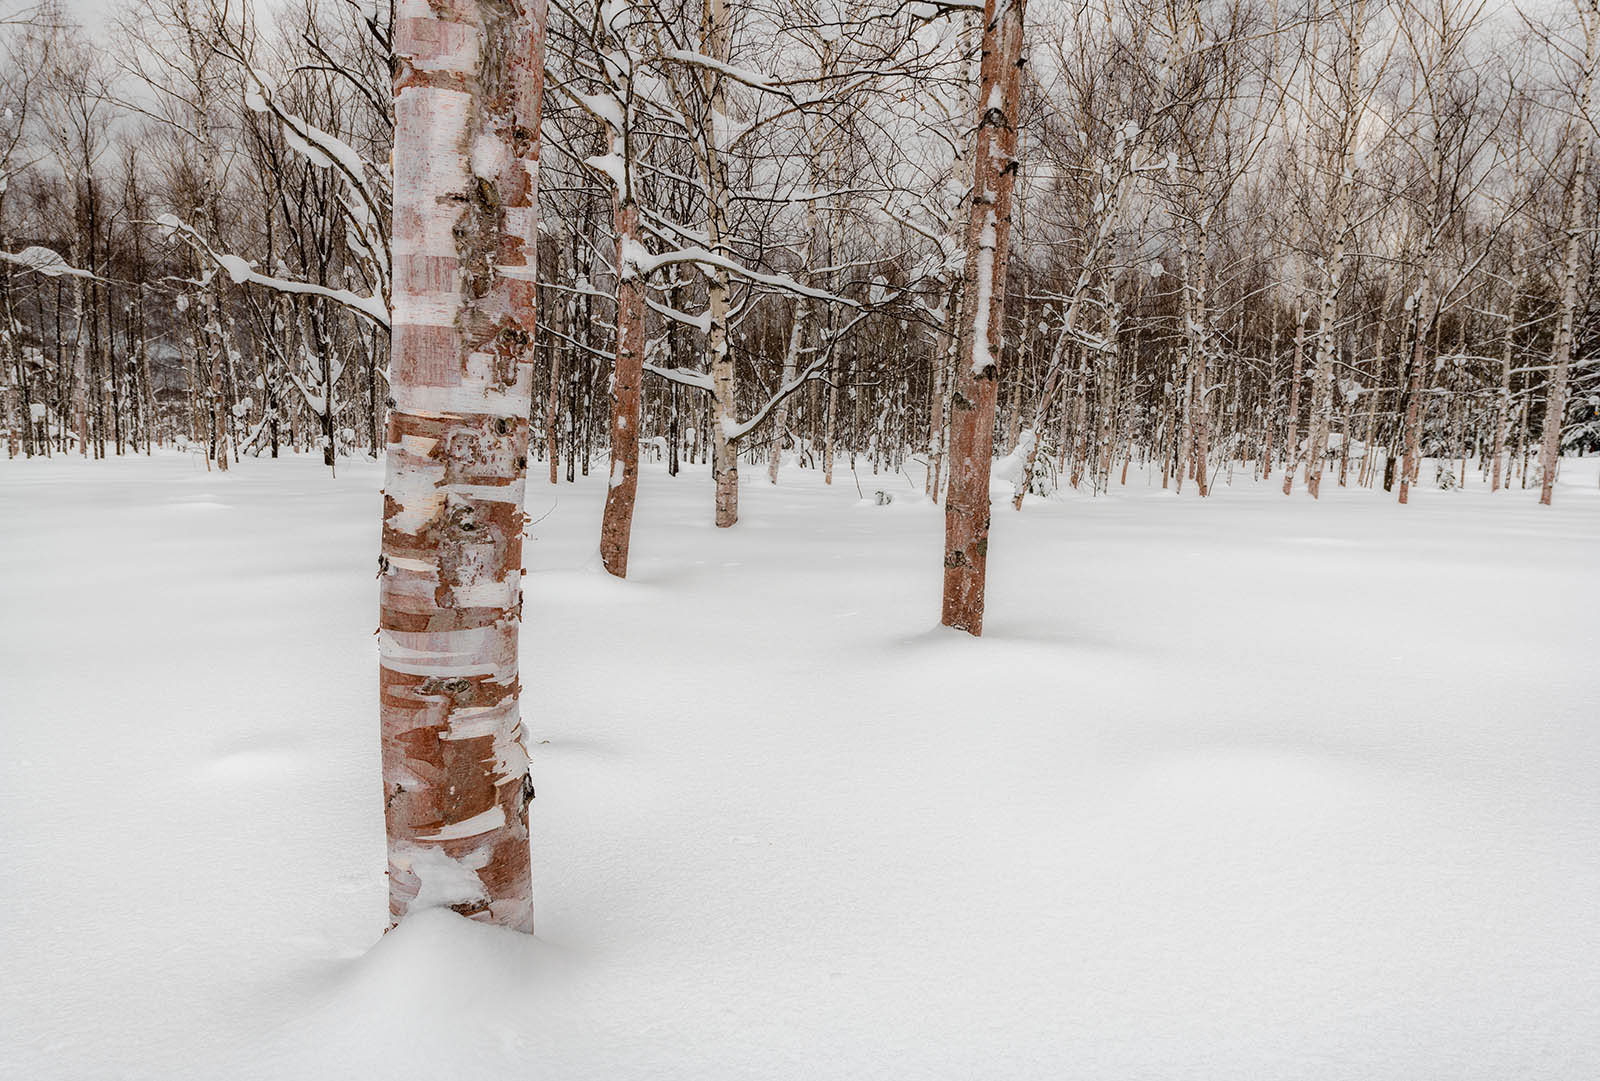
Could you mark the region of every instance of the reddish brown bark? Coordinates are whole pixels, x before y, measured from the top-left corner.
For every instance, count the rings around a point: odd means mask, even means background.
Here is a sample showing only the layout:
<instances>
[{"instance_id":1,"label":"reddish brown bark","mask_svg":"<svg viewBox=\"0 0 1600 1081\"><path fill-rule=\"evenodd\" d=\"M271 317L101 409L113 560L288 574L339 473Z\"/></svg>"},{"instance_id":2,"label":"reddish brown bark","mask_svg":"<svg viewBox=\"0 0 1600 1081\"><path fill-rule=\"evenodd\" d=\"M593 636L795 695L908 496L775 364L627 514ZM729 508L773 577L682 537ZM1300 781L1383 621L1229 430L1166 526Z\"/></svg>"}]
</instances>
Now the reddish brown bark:
<instances>
[{"instance_id":1,"label":"reddish brown bark","mask_svg":"<svg viewBox=\"0 0 1600 1081\"><path fill-rule=\"evenodd\" d=\"M397 922L415 907L449 907L463 914L531 933L533 922L526 805L532 795L519 712L518 642L524 494L532 388L537 161L545 8L543 0L401 0L395 29L394 302L387 468L380 578L380 690L391 919Z\"/></svg>"},{"instance_id":2,"label":"reddish brown bark","mask_svg":"<svg viewBox=\"0 0 1600 1081\"><path fill-rule=\"evenodd\" d=\"M989 478L1005 301L1005 284L1011 224L1022 47L1024 0L986 0L985 6L973 196L966 240L965 303L952 403L950 429L950 477L947 497L942 624L978 635L982 630L990 511Z\"/></svg>"},{"instance_id":3,"label":"reddish brown bark","mask_svg":"<svg viewBox=\"0 0 1600 1081\"><path fill-rule=\"evenodd\" d=\"M638 245L638 207L632 200L622 201L620 195L616 213L618 283L617 288L617 348L613 377L610 439L611 469L602 523L601 552L604 569L618 577L626 577L633 512L638 480L638 429L641 413L642 366L645 348L645 292L631 251Z\"/></svg>"}]
</instances>

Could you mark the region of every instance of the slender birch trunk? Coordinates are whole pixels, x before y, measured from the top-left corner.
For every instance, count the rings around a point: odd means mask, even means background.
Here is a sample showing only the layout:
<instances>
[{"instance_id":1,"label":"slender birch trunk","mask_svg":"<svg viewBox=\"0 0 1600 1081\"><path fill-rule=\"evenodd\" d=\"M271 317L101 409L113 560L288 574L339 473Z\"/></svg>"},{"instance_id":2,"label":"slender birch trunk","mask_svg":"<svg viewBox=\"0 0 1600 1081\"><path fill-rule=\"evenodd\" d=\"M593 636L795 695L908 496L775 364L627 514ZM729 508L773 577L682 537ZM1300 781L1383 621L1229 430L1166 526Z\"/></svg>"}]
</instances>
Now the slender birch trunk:
<instances>
[{"instance_id":1,"label":"slender birch trunk","mask_svg":"<svg viewBox=\"0 0 1600 1081\"><path fill-rule=\"evenodd\" d=\"M1361 487L1369 487L1372 479L1375 449L1377 442L1375 437L1378 388L1382 381L1384 364L1383 359L1384 335L1383 321L1380 317L1376 340L1377 351L1373 362L1372 386L1367 389L1367 412L1363 428L1364 442L1361 461L1358 470L1357 484Z\"/></svg>"},{"instance_id":2,"label":"slender birch trunk","mask_svg":"<svg viewBox=\"0 0 1600 1081\"><path fill-rule=\"evenodd\" d=\"M960 287L958 278L945 289L941 324L936 339L932 365L930 400L929 465L925 488L927 495L936 504L941 498L945 452L946 420L949 406L948 379L952 351L956 343L955 326L959 318Z\"/></svg>"},{"instance_id":3,"label":"slender birch trunk","mask_svg":"<svg viewBox=\"0 0 1600 1081\"><path fill-rule=\"evenodd\" d=\"M72 378L72 421L78 438L80 455L87 457L89 453L88 406L88 390L90 379L88 363L88 341L85 324L85 310L82 277L73 276L71 285L75 323L75 343ZM71 253L71 260L74 266L79 262L78 252L75 246Z\"/></svg>"},{"instance_id":4,"label":"slender birch trunk","mask_svg":"<svg viewBox=\"0 0 1600 1081\"><path fill-rule=\"evenodd\" d=\"M729 273L719 266L707 269L708 317L706 348L712 384L711 420L712 464L715 487L715 525L720 528L732 527L738 519L738 444L731 434L737 424L734 364L728 343ZM720 149L727 108L722 72L708 68L704 76L707 105L700 139L702 178L706 186L708 246L713 253L727 258L727 164ZM704 0L702 29L705 54L716 62L726 65L731 57L731 24L726 0Z\"/></svg>"},{"instance_id":5,"label":"slender birch trunk","mask_svg":"<svg viewBox=\"0 0 1600 1081\"><path fill-rule=\"evenodd\" d=\"M1273 407L1276 400L1276 386L1279 340L1278 322L1279 318L1279 306L1274 303L1272 307L1270 340L1267 364L1268 371L1265 407L1262 411L1262 447L1260 455L1261 477L1270 480L1274 447L1273 441L1275 430Z\"/></svg>"},{"instance_id":6,"label":"slender birch trunk","mask_svg":"<svg viewBox=\"0 0 1600 1081\"><path fill-rule=\"evenodd\" d=\"M966 288L971 301L964 314L952 405L950 482L947 499L942 624L981 635L990 511L989 477L1005 300L1005 287L1011 223L1020 81L1024 0L985 0L973 200L967 234Z\"/></svg>"},{"instance_id":7,"label":"slender birch trunk","mask_svg":"<svg viewBox=\"0 0 1600 1081\"><path fill-rule=\"evenodd\" d=\"M823 461L823 475L825 484L831 485L833 480L833 470L835 455L835 436L837 421L839 388L842 360L836 352L829 360L829 386L825 399L822 455ZM833 328L830 324L829 334L831 340Z\"/></svg>"},{"instance_id":8,"label":"slender birch trunk","mask_svg":"<svg viewBox=\"0 0 1600 1081\"><path fill-rule=\"evenodd\" d=\"M625 203L620 193L616 214L618 284L616 326L617 345L612 390L610 442L611 465L601 531L601 556L606 570L617 577L626 577L632 519L639 473L638 431L641 413L642 368L645 349L645 292L635 257L638 246L638 208L631 195L631 180Z\"/></svg>"},{"instance_id":9,"label":"slender birch trunk","mask_svg":"<svg viewBox=\"0 0 1600 1081\"><path fill-rule=\"evenodd\" d=\"M1356 401L1346 394L1343 409L1340 463L1338 477L1338 487L1347 487L1353 409Z\"/></svg>"},{"instance_id":10,"label":"slender birch trunk","mask_svg":"<svg viewBox=\"0 0 1600 1081\"><path fill-rule=\"evenodd\" d=\"M1424 249L1423 277L1414 301L1412 320L1414 329L1407 387L1407 397L1402 429L1404 448L1398 491L1398 503L1408 505L1410 486L1420 464L1420 454L1423 384L1423 375L1429 330L1434 317L1424 315L1432 304L1431 262L1432 232Z\"/></svg>"},{"instance_id":11,"label":"slender birch trunk","mask_svg":"<svg viewBox=\"0 0 1600 1081\"><path fill-rule=\"evenodd\" d=\"M1054 345L1041 392L1035 404L1031 424L1026 430L1033 436L1024 449L1013 437L1012 446L1018 450L1025 450L1023 465L1015 486L1012 502L1014 509L1020 511L1036 468L1043 430L1049 411L1062 385L1066 371L1065 359L1071 352L1068 347L1072 339L1077 304L1075 299L1068 307L1068 313L1064 318L1063 328ZM1061 448L1065 454L1066 442L1063 437Z\"/></svg>"},{"instance_id":12,"label":"slender birch trunk","mask_svg":"<svg viewBox=\"0 0 1600 1081\"><path fill-rule=\"evenodd\" d=\"M549 468L549 484L556 485L559 481L560 441L560 397L562 382L561 359L564 346L559 337L553 337L549 345L550 366L544 419L546 450ZM563 272L564 245L558 242L554 246L556 254L554 270L554 279L558 284L564 281ZM557 331L564 331L567 324L562 315L567 307L564 299L553 305L553 313L557 322Z\"/></svg>"},{"instance_id":13,"label":"slender birch trunk","mask_svg":"<svg viewBox=\"0 0 1600 1081\"><path fill-rule=\"evenodd\" d=\"M814 338L809 325L811 317L810 298L801 293L796 299L793 322L783 362L780 387L788 387L796 377L801 353L805 342ZM789 422L789 399L786 394L778 403L773 414L773 439L768 471L769 483L777 484ZM805 285L811 282L813 262L824 245L818 234L819 220L814 199L807 199L805 210L806 256L796 278ZM810 175L813 192L820 190L825 180L821 164L827 149L821 121L813 121L810 142L812 154ZM832 38L824 37L820 42L819 81L827 86L835 71L836 53Z\"/></svg>"},{"instance_id":14,"label":"slender birch trunk","mask_svg":"<svg viewBox=\"0 0 1600 1081\"><path fill-rule=\"evenodd\" d=\"M607 121L609 156L621 165L613 175L616 287L616 348L612 378L609 440L610 469L601 529L600 549L604 568L618 578L626 577L639 467L639 433L645 345L646 304L644 274L640 264L639 209L634 188L631 68L617 77L619 116ZM631 13L623 9L607 16L607 44L620 41L625 53Z\"/></svg>"},{"instance_id":15,"label":"slender birch trunk","mask_svg":"<svg viewBox=\"0 0 1600 1081\"><path fill-rule=\"evenodd\" d=\"M1590 148L1590 109L1600 30L1600 0L1586 0L1582 10L1585 23L1586 51L1576 128L1578 143L1571 184L1568 192L1566 214L1567 240L1562 268L1563 280L1562 304L1553 353L1553 369L1548 386L1540 456L1542 474L1540 504L1550 505L1560 458L1560 432L1567 405L1569 375L1579 297L1578 277L1580 258L1588 232L1584 218L1587 206L1586 181Z\"/></svg>"},{"instance_id":16,"label":"slender birch trunk","mask_svg":"<svg viewBox=\"0 0 1600 1081\"><path fill-rule=\"evenodd\" d=\"M1297 314L1297 327L1292 356L1289 389L1288 414L1284 450L1286 458L1282 490L1286 496L1291 494L1299 455L1299 438L1298 425L1300 390L1303 377L1306 332L1308 312L1302 308Z\"/></svg>"},{"instance_id":17,"label":"slender birch trunk","mask_svg":"<svg viewBox=\"0 0 1600 1081\"><path fill-rule=\"evenodd\" d=\"M1182 400L1177 448L1176 491L1181 494L1186 477L1191 473L1196 409L1204 378L1201 369L1204 360L1203 347L1199 340L1199 325L1196 310L1195 256L1193 250L1189 225L1185 223L1179 230L1181 286L1182 302L1180 310L1185 344L1182 381L1179 388Z\"/></svg>"},{"instance_id":18,"label":"slender birch trunk","mask_svg":"<svg viewBox=\"0 0 1600 1081\"><path fill-rule=\"evenodd\" d=\"M798 357L802 345L805 322L809 317L808 305L804 296L796 300L795 311L782 366L780 386L786 386L796 378ZM780 470L788 423L788 398L784 397L774 410L772 443L768 466L769 483L776 485Z\"/></svg>"},{"instance_id":19,"label":"slender birch trunk","mask_svg":"<svg viewBox=\"0 0 1600 1081\"><path fill-rule=\"evenodd\" d=\"M1353 197L1357 130L1364 106L1359 97L1362 32L1365 2L1358 0L1348 23L1348 44L1347 71L1342 93L1344 109L1338 148L1338 172L1334 199L1332 247L1325 264L1326 271L1319 313L1316 362L1313 377L1310 441L1305 462L1305 484L1313 498L1319 498L1327 444L1333 421L1333 370L1337 347L1335 329L1339 293L1342 287L1351 228L1350 215Z\"/></svg>"},{"instance_id":20,"label":"slender birch trunk","mask_svg":"<svg viewBox=\"0 0 1600 1081\"><path fill-rule=\"evenodd\" d=\"M521 606L523 507L532 390L538 159L545 3L535 0L400 0L395 28L394 311L382 557L380 561L380 674L385 815L388 835L391 920L419 907L448 907L473 918L531 932L533 925L527 810L532 793L519 709L518 640Z\"/></svg>"},{"instance_id":21,"label":"slender birch trunk","mask_svg":"<svg viewBox=\"0 0 1600 1081\"><path fill-rule=\"evenodd\" d=\"M1504 456L1508 429L1510 422L1511 381L1514 352L1514 337L1517 293L1514 288L1505 316L1505 324L1502 336L1502 366L1499 390L1494 413L1493 460L1492 464L1491 493L1500 490L1502 479L1502 460ZM1515 270L1512 275L1513 282L1520 280Z\"/></svg>"}]
</instances>

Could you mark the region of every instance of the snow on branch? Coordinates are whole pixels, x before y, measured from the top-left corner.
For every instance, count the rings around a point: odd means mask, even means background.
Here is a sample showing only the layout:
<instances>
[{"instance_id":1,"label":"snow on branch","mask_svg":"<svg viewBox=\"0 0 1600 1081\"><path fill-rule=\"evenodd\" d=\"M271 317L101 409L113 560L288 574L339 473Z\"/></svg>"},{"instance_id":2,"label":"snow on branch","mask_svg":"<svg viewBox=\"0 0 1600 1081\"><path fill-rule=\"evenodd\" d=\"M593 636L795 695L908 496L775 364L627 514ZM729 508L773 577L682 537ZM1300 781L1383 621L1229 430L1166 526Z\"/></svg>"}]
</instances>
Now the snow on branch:
<instances>
[{"instance_id":1,"label":"snow on branch","mask_svg":"<svg viewBox=\"0 0 1600 1081\"><path fill-rule=\"evenodd\" d=\"M255 285L283 293L321 297L340 304L385 330L391 326L388 304L378 295L363 296L347 289L340 289L263 274L252 268L249 262L238 255L217 252L195 229L169 214L156 219L155 224L173 234L180 234L198 250L202 252L237 284Z\"/></svg>"},{"instance_id":2,"label":"snow on branch","mask_svg":"<svg viewBox=\"0 0 1600 1081\"><path fill-rule=\"evenodd\" d=\"M766 274L753 270L731 259L697 246L653 254L640 250L634 254L635 263L642 272L648 273L665 266L680 263L695 263L725 270L749 281L811 298L840 304L853 308L861 308L860 303L824 290L812 288L786 275Z\"/></svg>"},{"instance_id":3,"label":"snow on branch","mask_svg":"<svg viewBox=\"0 0 1600 1081\"><path fill-rule=\"evenodd\" d=\"M708 392L713 391L713 383L710 375L690 369L679 367L666 367L645 361L643 370L674 383Z\"/></svg>"},{"instance_id":4,"label":"snow on branch","mask_svg":"<svg viewBox=\"0 0 1600 1081\"><path fill-rule=\"evenodd\" d=\"M72 266L58 253L52 249L40 246L31 246L14 253L0 251L0 260L48 277L68 276L103 281L90 272Z\"/></svg>"},{"instance_id":5,"label":"snow on branch","mask_svg":"<svg viewBox=\"0 0 1600 1081\"><path fill-rule=\"evenodd\" d=\"M723 429L729 441L739 441L762 423L780 403L814 379L820 378L833 356L836 348L850 330L871 314L871 310L864 310L831 334L828 339L826 347L820 350L809 365L771 395L763 406L744 422L730 423L728 418L723 419Z\"/></svg>"},{"instance_id":6,"label":"snow on branch","mask_svg":"<svg viewBox=\"0 0 1600 1081\"><path fill-rule=\"evenodd\" d=\"M711 70L752 88L793 100L793 95L764 74L740 67L701 53L687 50L664 50L662 55L666 59Z\"/></svg>"}]
</instances>

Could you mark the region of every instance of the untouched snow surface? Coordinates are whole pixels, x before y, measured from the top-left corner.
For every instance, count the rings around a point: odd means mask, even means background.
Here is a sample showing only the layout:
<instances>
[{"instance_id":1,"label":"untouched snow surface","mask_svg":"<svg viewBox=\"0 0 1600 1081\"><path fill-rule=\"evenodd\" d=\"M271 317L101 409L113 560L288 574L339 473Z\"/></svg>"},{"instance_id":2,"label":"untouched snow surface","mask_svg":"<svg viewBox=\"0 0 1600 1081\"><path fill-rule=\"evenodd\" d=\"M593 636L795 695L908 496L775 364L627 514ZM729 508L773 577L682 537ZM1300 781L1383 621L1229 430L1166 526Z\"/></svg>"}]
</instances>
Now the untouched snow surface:
<instances>
[{"instance_id":1,"label":"untouched snow surface","mask_svg":"<svg viewBox=\"0 0 1600 1081\"><path fill-rule=\"evenodd\" d=\"M811 1079L1260 1079L1582 1081L1600 1076L1600 502L1593 461L1568 462L1554 509L1537 507L1534 491L1420 491L1412 507L1330 484L1321 504L1267 485L1219 484L1209 502L1140 486L996 511L985 638L936 629L943 513L892 477L835 484L789 469L776 489L748 470L737 529L714 530L709 479L644 468L628 582L605 577L595 554L606 469L576 486L531 484L524 677L537 793L533 811L537 939L426 912L386 937L376 709L375 582L380 472L375 464L247 461L224 476L176 454L148 460L0 462L0 810L0 1077L24 1079Z\"/></svg>"}]
</instances>

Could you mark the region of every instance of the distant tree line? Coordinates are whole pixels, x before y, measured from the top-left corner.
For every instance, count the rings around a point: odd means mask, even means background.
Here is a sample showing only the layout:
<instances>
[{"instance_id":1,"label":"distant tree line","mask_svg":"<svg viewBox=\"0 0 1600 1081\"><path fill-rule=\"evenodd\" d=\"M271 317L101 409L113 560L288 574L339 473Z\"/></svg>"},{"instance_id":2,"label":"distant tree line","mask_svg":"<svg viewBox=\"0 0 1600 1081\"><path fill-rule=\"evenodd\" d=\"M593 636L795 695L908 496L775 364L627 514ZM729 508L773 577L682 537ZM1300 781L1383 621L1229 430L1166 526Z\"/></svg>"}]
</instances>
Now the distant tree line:
<instances>
[{"instance_id":1,"label":"distant tree line","mask_svg":"<svg viewBox=\"0 0 1600 1081\"><path fill-rule=\"evenodd\" d=\"M1035 0L1025 29L991 446L1018 494L1066 485L1105 490L1138 468L1199 493L1240 472L1296 486L1452 484L1549 485L1560 453L1600 450L1594 273L1600 186L1592 167L1595 5L1527 18L1482 0ZM970 3L852 5L825 0L561 1L550 4L541 172L533 445L553 481L608 467L608 448L625 438L670 469L707 462L717 475L717 522L736 521L740 463L759 463L774 483L784 462L905 474L937 500L949 485L952 406L964 403L958 360L980 298L966 272L974 162L982 18ZM234 0L133 0L106 25L80 27L51 5L15 13L0 30L0 418L10 455L112 455L185 445L215 464L293 451L374 456L385 440L392 264L392 3L310 0L268 10ZM614 388L633 396L638 425L618 427Z\"/></svg>"}]
</instances>

